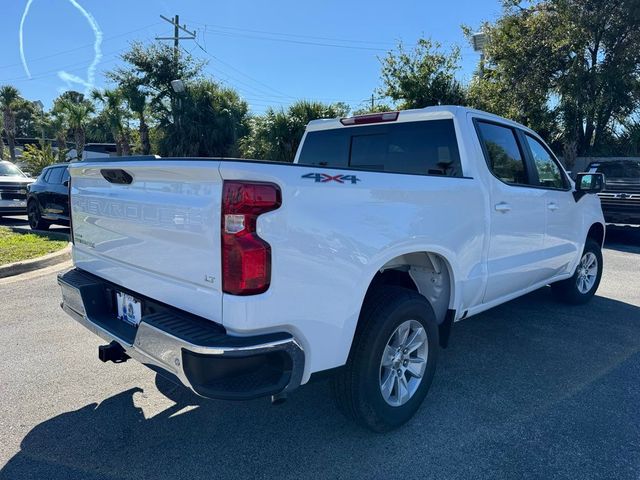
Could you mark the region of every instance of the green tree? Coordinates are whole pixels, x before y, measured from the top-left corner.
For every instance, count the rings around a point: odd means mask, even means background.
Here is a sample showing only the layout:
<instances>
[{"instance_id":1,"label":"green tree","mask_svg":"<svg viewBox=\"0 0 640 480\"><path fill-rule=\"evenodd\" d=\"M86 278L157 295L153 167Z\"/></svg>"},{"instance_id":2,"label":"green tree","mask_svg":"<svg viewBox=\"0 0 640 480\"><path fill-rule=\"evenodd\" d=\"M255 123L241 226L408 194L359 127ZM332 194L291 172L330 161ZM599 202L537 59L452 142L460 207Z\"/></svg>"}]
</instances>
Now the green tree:
<instances>
[{"instance_id":1,"label":"green tree","mask_svg":"<svg viewBox=\"0 0 640 480\"><path fill-rule=\"evenodd\" d=\"M49 125L49 129L56 141L58 162L64 162L66 159L66 155L68 150L66 140L69 127L68 120L66 114L63 110L56 110L54 106L50 114Z\"/></svg>"},{"instance_id":2,"label":"green tree","mask_svg":"<svg viewBox=\"0 0 640 480\"><path fill-rule=\"evenodd\" d=\"M380 59L382 67L381 74L383 86L378 92L398 103L402 109L415 108L422 108L428 106L443 104L456 105L465 104L465 94L463 86L455 78L455 73L459 70L460 52L459 47L453 47L450 53L444 52L440 43L425 39L419 39L413 51L407 51L401 42L395 50L388 52L384 58Z\"/></svg>"},{"instance_id":3,"label":"green tree","mask_svg":"<svg viewBox=\"0 0 640 480\"><path fill-rule=\"evenodd\" d=\"M128 64L107 74L123 91L129 107L136 113L140 127L139 134L143 152L151 151L151 142L155 143L152 149L162 155L228 155L238 153L237 141L246 131L246 120L248 108L235 91L222 87L213 81L203 79L202 72L205 63L198 61L188 54L181 53L176 57L172 48L159 44L148 46L134 43L129 51L121 57ZM186 87L184 92L176 92L172 86L173 80L181 80ZM149 127L146 114L154 120L153 133Z\"/></svg>"},{"instance_id":4,"label":"green tree","mask_svg":"<svg viewBox=\"0 0 640 480\"><path fill-rule=\"evenodd\" d=\"M170 156L238 156L238 140L247 133L248 106L234 90L222 87L210 80L197 80L187 84L185 91L179 99L174 116L160 117L159 126L158 149L160 154Z\"/></svg>"},{"instance_id":5,"label":"green tree","mask_svg":"<svg viewBox=\"0 0 640 480\"><path fill-rule=\"evenodd\" d=\"M101 103L103 107L98 116L102 123L108 127L115 141L118 156L126 155L130 155L130 142L129 140L127 120L128 113L124 107L125 97L120 89L107 89L103 91L94 90L91 95L93 100Z\"/></svg>"},{"instance_id":6,"label":"green tree","mask_svg":"<svg viewBox=\"0 0 640 480\"><path fill-rule=\"evenodd\" d=\"M81 96L76 98L70 97L63 98L60 102L60 107L64 113L68 122L69 127L73 133L76 149L76 158L80 160L82 159L86 138L86 130L88 125L95 110L92 104Z\"/></svg>"},{"instance_id":7,"label":"green tree","mask_svg":"<svg viewBox=\"0 0 640 480\"><path fill-rule=\"evenodd\" d=\"M26 163L28 172L35 177L39 175L45 167L58 162L58 158L54 152L50 143L46 141L41 147L34 144L26 144L22 156L23 161Z\"/></svg>"},{"instance_id":8,"label":"green tree","mask_svg":"<svg viewBox=\"0 0 640 480\"><path fill-rule=\"evenodd\" d=\"M484 26L488 39L485 51L486 63L483 74L472 86L470 96L474 104L528 123L535 128L555 117L560 119L562 130L562 140L568 151L573 144L576 154L584 155L605 150L617 125L638 108L640 92L640 3L636 0L619 0L608 2L597 0L550 0L522 3L515 0L504 0L504 14L495 24Z\"/></svg>"},{"instance_id":9,"label":"green tree","mask_svg":"<svg viewBox=\"0 0 640 480\"><path fill-rule=\"evenodd\" d=\"M7 141L10 157L12 162L15 162L16 158L15 146L16 132L16 111L21 104L22 100L18 90L14 87L9 85L0 87L0 109L2 110L3 122L3 127Z\"/></svg>"},{"instance_id":10,"label":"green tree","mask_svg":"<svg viewBox=\"0 0 640 480\"><path fill-rule=\"evenodd\" d=\"M301 139L307 124L313 119L343 117L347 115L350 107L341 103L331 104L302 100L291 105L287 110L268 108L264 115L254 117L250 123L251 131L248 136L240 140L241 152L245 158L261 159L288 162L293 161Z\"/></svg>"},{"instance_id":11,"label":"green tree","mask_svg":"<svg viewBox=\"0 0 640 480\"><path fill-rule=\"evenodd\" d=\"M140 143L140 150L143 155L149 155L151 151L151 147L149 133L149 126L147 122L147 112L148 108L147 101L147 96L139 80L132 75L127 75L118 79L118 84L123 96L127 103L129 108L137 118L138 122L138 128Z\"/></svg>"}]
</instances>

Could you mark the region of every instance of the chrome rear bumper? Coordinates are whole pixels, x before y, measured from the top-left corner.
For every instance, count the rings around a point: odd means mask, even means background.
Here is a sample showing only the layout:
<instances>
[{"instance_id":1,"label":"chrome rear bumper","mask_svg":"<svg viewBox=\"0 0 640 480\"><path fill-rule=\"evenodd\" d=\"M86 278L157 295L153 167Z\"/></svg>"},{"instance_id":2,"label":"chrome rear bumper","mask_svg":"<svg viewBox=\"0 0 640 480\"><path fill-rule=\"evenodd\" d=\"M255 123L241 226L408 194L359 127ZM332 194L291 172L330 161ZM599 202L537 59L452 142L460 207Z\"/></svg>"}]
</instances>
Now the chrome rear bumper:
<instances>
[{"instance_id":1,"label":"chrome rear bumper","mask_svg":"<svg viewBox=\"0 0 640 480\"><path fill-rule=\"evenodd\" d=\"M304 368L304 354L300 346L290 334L281 332L248 337L231 336L218 324L166 306L154 300L129 292L142 300L144 306L141 322L136 328L117 318L113 304L114 291L126 290L80 270L74 269L58 276L58 282L62 289L62 307L71 317L107 342L115 341L121 345L128 355L160 373L177 380L200 395L209 398L232 399L248 399L288 392L299 386Z\"/></svg>"}]
</instances>

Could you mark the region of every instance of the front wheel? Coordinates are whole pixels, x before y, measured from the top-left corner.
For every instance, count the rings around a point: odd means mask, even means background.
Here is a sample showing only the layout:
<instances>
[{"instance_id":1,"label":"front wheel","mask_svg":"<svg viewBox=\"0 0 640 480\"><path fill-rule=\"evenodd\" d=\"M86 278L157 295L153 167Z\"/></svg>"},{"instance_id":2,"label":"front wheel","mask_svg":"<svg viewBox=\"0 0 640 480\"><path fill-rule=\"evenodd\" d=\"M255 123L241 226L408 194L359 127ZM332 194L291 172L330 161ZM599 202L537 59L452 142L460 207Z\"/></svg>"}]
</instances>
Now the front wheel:
<instances>
[{"instance_id":1,"label":"front wheel","mask_svg":"<svg viewBox=\"0 0 640 480\"><path fill-rule=\"evenodd\" d=\"M389 431L407 422L416 412L422 403L429 389L434 375L439 347L437 322L431 305L423 296L412 290L393 286L386 286L369 293L362 311L358 328L347 364L332 380L332 389L339 409L348 417L365 427L377 432Z\"/></svg>"},{"instance_id":2,"label":"front wheel","mask_svg":"<svg viewBox=\"0 0 640 480\"><path fill-rule=\"evenodd\" d=\"M603 259L600 245L595 241L591 239L587 239L582 256L574 274L571 278L552 284L552 290L556 298L564 302L572 304L584 304L592 298L598 287L601 279L603 268Z\"/></svg>"}]
</instances>

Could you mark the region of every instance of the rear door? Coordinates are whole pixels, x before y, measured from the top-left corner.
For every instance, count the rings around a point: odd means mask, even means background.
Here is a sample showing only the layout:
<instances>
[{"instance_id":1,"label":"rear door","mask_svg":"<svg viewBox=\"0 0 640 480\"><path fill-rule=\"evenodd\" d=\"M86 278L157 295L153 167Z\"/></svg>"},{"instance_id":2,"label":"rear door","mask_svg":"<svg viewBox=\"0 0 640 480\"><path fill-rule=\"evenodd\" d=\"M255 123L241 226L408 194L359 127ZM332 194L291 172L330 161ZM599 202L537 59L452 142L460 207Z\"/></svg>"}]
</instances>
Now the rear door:
<instances>
[{"instance_id":1,"label":"rear door","mask_svg":"<svg viewBox=\"0 0 640 480\"><path fill-rule=\"evenodd\" d=\"M48 196L48 202L47 211L49 216L58 219L67 215L68 206L68 184L65 182L69 179L68 166L61 166L59 167L55 167L49 178L50 182Z\"/></svg>"},{"instance_id":2,"label":"rear door","mask_svg":"<svg viewBox=\"0 0 640 480\"><path fill-rule=\"evenodd\" d=\"M44 211L47 217L57 218L60 213L60 209L57 203L57 195L62 185L63 180L62 179L65 169L64 167L53 167L48 177L48 184L45 199L45 207Z\"/></svg>"},{"instance_id":3,"label":"rear door","mask_svg":"<svg viewBox=\"0 0 640 480\"><path fill-rule=\"evenodd\" d=\"M222 185L218 169L219 161L164 159L155 161L130 160L109 162L86 162L71 165L71 202L74 239L74 261L76 266L141 295L161 300L170 305L218 322L222 322L220 230L220 209Z\"/></svg>"},{"instance_id":4,"label":"rear door","mask_svg":"<svg viewBox=\"0 0 640 480\"><path fill-rule=\"evenodd\" d=\"M487 164L492 174L489 187L490 203L490 238L487 262L488 280L484 298L485 304L526 288L542 280L545 277L540 265L540 259L544 244L545 220L544 191L531 185L531 175L525 160L525 153L520 143L518 131L508 125L477 119L475 122Z\"/></svg>"}]
</instances>

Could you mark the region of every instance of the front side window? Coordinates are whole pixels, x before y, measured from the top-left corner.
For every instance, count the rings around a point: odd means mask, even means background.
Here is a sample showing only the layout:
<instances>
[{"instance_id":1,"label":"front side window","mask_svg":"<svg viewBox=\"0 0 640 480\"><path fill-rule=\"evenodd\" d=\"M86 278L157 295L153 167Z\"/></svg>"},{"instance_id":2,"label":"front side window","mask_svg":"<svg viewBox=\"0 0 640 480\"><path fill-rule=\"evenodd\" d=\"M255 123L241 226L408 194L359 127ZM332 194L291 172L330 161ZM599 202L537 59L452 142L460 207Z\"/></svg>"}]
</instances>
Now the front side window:
<instances>
[{"instance_id":1,"label":"front side window","mask_svg":"<svg viewBox=\"0 0 640 480\"><path fill-rule=\"evenodd\" d=\"M537 140L529 135L525 135L529 147L531 151L534 163L538 176L540 186L549 188L562 189L566 188L564 177L560 169L546 148Z\"/></svg>"},{"instance_id":2,"label":"front side window","mask_svg":"<svg viewBox=\"0 0 640 480\"><path fill-rule=\"evenodd\" d=\"M524 159L517 142L515 132L512 128L491 123L479 121L477 124L488 158L489 167L495 176L504 182L509 184L522 185L528 184L525 166Z\"/></svg>"}]
</instances>

